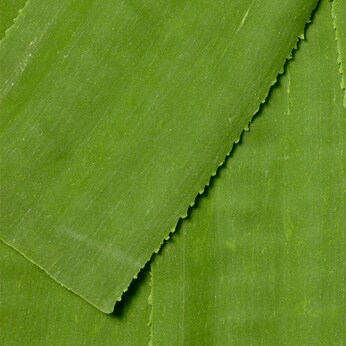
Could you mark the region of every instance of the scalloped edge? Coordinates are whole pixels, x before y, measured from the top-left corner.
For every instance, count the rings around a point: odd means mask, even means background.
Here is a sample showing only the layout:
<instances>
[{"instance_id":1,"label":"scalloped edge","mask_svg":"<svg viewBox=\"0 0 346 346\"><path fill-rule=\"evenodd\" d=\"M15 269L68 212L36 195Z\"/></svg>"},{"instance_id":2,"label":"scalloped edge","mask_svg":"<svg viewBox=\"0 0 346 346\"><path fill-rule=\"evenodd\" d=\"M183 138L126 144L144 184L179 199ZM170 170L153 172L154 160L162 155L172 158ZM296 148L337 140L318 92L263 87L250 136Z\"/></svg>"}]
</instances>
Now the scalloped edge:
<instances>
[{"instance_id":1,"label":"scalloped edge","mask_svg":"<svg viewBox=\"0 0 346 346\"><path fill-rule=\"evenodd\" d=\"M333 21L333 27L335 34L335 39L337 42L337 51L338 55L337 62L339 66L339 72L341 76L341 79L340 86L343 91L344 95L343 101L343 105L346 109L346 78L343 59L342 60L341 47L341 42L340 35L338 27L338 22L337 15L335 9L337 5L339 0L335 0L332 2L331 13Z\"/></svg>"}]
</instances>

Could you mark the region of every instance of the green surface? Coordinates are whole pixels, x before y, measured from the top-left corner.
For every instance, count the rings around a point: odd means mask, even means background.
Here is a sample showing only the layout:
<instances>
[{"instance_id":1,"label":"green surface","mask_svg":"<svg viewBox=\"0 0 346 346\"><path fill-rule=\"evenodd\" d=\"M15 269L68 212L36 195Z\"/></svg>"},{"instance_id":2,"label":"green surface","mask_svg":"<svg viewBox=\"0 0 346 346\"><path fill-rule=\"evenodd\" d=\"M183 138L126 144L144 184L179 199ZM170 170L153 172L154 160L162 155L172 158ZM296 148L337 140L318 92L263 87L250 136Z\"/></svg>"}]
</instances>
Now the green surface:
<instances>
[{"instance_id":1,"label":"green surface","mask_svg":"<svg viewBox=\"0 0 346 346\"><path fill-rule=\"evenodd\" d=\"M140 277L139 282L135 282L130 291L125 297L124 303L116 306L116 312L111 315L107 315L99 311L73 293L69 292L47 276L44 272L29 262L22 256L1 242L0 243L0 345L8 346L13 345L33 346L54 345L74 346L81 345L96 345L143 346L148 345L150 337L148 323L150 312L150 306L148 300L150 290L148 272L145 270Z\"/></svg>"},{"instance_id":2,"label":"green surface","mask_svg":"<svg viewBox=\"0 0 346 346\"><path fill-rule=\"evenodd\" d=\"M5 38L5 31L10 27L13 25L15 18L17 18L18 14L18 13L24 6L26 2L26 0L0 0L0 41L4 36Z\"/></svg>"},{"instance_id":3,"label":"green surface","mask_svg":"<svg viewBox=\"0 0 346 346\"><path fill-rule=\"evenodd\" d=\"M2 242L0 242L0 344L5 346L16 345L34 346L41 345L117 345L121 346L148 345L150 334L148 323L151 307L148 302L150 290L149 281L149 274L147 268L142 271L138 279L132 283L122 302L117 304L114 313L110 315L106 315L94 308L71 292L67 291L38 268ZM1 4L1 10L6 9L8 18L15 5L19 6L19 2L7 1ZM1 11L1 19L6 17ZM10 27L13 20L8 21Z\"/></svg>"},{"instance_id":4,"label":"green surface","mask_svg":"<svg viewBox=\"0 0 346 346\"><path fill-rule=\"evenodd\" d=\"M333 0L333 11L334 25L338 47L339 54L338 58L339 66L339 70L342 76L341 86L344 91L344 105L346 108L346 83L345 78L346 78L345 74L346 72L345 68L346 60L346 0Z\"/></svg>"},{"instance_id":5,"label":"green surface","mask_svg":"<svg viewBox=\"0 0 346 346\"><path fill-rule=\"evenodd\" d=\"M198 1L114 1L78 0L53 0L48 2L30 1L0 44L0 96L1 118L0 142L1 166L1 238L43 269L51 276L108 314L136 274L171 231L228 152L266 95L301 33L317 0L214 1L202 3Z\"/></svg>"},{"instance_id":6,"label":"green surface","mask_svg":"<svg viewBox=\"0 0 346 346\"><path fill-rule=\"evenodd\" d=\"M332 25L331 4L325 0L319 7L304 41L263 109L241 141L206 193L198 202L191 214L154 259L152 270L153 275L152 302L153 306L152 325L152 345L315 345L344 345L346 338L346 283L345 222L346 218L345 143L346 110L342 105L343 94L339 86L340 80L337 61L337 48Z\"/></svg>"}]
</instances>

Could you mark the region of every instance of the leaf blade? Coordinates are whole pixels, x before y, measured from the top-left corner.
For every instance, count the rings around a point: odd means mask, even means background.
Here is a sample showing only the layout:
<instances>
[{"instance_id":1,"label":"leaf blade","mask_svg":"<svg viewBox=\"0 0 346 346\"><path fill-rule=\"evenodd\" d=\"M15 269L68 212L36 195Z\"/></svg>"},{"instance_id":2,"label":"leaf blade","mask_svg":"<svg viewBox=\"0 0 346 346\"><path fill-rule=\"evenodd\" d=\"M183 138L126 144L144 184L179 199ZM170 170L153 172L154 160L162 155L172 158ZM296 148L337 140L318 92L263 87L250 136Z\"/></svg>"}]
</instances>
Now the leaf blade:
<instances>
[{"instance_id":1,"label":"leaf blade","mask_svg":"<svg viewBox=\"0 0 346 346\"><path fill-rule=\"evenodd\" d=\"M2 133L0 138L3 161L2 170L1 211L4 216L0 237L42 268L55 279L75 292L101 310L109 313L131 281L172 229L223 159L264 98L294 45L316 1L281 1L274 9L272 1L259 2L245 1L230 2L222 0L198 7L192 0L183 4L148 1L139 3L106 1L101 9L97 1L54 1L47 4L29 3L0 46L1 80ZM215 32L215 22L222 26Z\"/></svg>"}]
</instances>

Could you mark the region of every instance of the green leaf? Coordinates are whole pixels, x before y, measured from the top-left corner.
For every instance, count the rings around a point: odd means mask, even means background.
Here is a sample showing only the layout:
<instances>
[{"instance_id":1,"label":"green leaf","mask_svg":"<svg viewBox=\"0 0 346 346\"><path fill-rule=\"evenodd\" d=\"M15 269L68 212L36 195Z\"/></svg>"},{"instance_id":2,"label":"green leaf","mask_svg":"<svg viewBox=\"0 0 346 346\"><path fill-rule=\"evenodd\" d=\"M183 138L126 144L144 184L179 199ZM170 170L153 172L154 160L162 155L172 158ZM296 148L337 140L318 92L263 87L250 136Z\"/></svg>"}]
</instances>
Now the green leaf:
<instances>
[{"instance_id":1,"label":"green leaf","mask_svg":"<svg viewBox=\"0 0 346 346\"><path fill-rule=\"evenodd\" d=\"M152 341L154 345L342 345L345 340L346 293L345 212L346 183L345 178L345 135L346 111L342 105L343 95L339 85L336 43L334 37L330 3L326 0L321 2L312 24L308 29L306 42L302 42L298 52L258 117L217 178L192 211L189 219L182 222L181 227L155 258L152 268Z\"/></svg>"},{"instance_id":2,"label":"green leaf","mask_svg":"<svg viewBox=\"0 0 346 346\"><path fill-rule=\"evenodd\" d=\"M184 1L143 0L139 1L100 1L53 0L48 2L30 1L0 44L0 105L2 112L0 137L1 169L1 238L47 272L52 277L103 311L109 313L128 285L176 224L226 155L266 96L303 29L316 0L293 0L270 1L242 0L232 1L220 0L203 3L194 0Z\"/></svg>"},{"instance_id":3,"label":"green leaf","mask_svg":"<svg viewBox=\"0 0 346 346\"><path fill-rule=\"evenodd\" d=\"M346 10L346 1L340 0L333 0L333 10L334 26L336 34L336 38L338 42L338 48L339 52L338 61L340 65L339 69L342 76L341 86L344 91L344 105L346 108L346 85L345 76L346 70L345 72L346 56L346 14L345 16Z\"/></svg>"},{"instance_id":4,"label":"green leaf","mask_svg":"<svg viewBox=\"0 0 346 346\"><path fill-rule=\"evenodd\" d=\"M117 305L117 313L112 315L106 315L94 308L71 292L69 292L51 279L37 267L27 261L20 255L0 241L0 289L1 293L0 316L0 345L9 345L41 346L48 345L130 345L147 345L150 337L148 324L150 309L148 302L148 297L150 290L147 271L142 272L140 280L131 287L131 292L126 294L122 307Z\"/></svg>"},{"instance_id":5,"label":"green leaf","mask_svg":"<svg viewBox=\"0 0 346 346\"><path fill-rule=\"evenodd\" d=\"M4 36L5 38L5 33L7 29L11 27L14 23L15 20L18 15L19 11L23 8L26 2L26 0L2 0L1 2L0 15L0 41Z\"/></svg>"}]
</instances>

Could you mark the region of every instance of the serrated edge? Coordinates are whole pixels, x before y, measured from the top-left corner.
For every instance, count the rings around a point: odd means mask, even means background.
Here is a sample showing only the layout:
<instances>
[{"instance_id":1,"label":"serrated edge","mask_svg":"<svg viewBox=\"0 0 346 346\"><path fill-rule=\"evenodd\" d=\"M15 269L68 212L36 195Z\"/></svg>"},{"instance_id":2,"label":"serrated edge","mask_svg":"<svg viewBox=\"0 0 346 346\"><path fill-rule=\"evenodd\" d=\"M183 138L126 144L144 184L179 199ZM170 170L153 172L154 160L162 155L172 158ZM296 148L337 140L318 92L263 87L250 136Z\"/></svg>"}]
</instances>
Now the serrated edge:
<instances>
[{"instance_id":1,"label":"serrated edge","mask_svg":"<svg viewBox=\"0 0 346 346\"><path fill-rule=\"evenodd\" d=\"M186 212L182 213L175 224L171 229L167 235L152 254L150 256L144 264L138 271L133 278L133 279L137 278L139 273L151 259L154 255L158 253L165 242L170 239L171 235L176 231L178 223L182 219L184 219L188 216L190 208L191 208L195 205L197 197L198 197L204 193L206 189L210 184L211 179L216 175L221 166L223 166L228 157L231 155L234 144L238 143L244 131L249 131L251 122L253 118L258 112L262 106L266 101L269 94L274 85L277 83L279 76L283 74L289 61L292 60L294 52L298 49L299 42L305 40L305 33L308 27L311 22L320 1L321 0L317 0L311 12L309 19L305 23L304 27L302 31L298 36L296 41L294 45L291 49L276 77L269 86L268 90L260 104L247 121L238 137L238 139L232 143L226 155L222 161L218 165L214 171L209 175L209 179L198 192L194 200L190 203L186 209ZM115 303L121 301L123 294L129 289L130 283L123 291L120 296L115 299ZM151 346L151 340L149 344Z\"/></svg>"},{"instance_id":2,"label":"serrated edge","mask_svg":"<svg viewBox=\"0 0 346 346\"><path fill-rule=\"evenodd\" d=\"M8 33L11 29L16 23L18 19L21 15L23 11L27 5L30 0L26 0L24 6L17 11L17 15L12 19L12 23L10 23L10 26L6 28L4 32L2 38L0 35L0 42L5 39L8 35Z\"/></svg>"}]
</instances>

